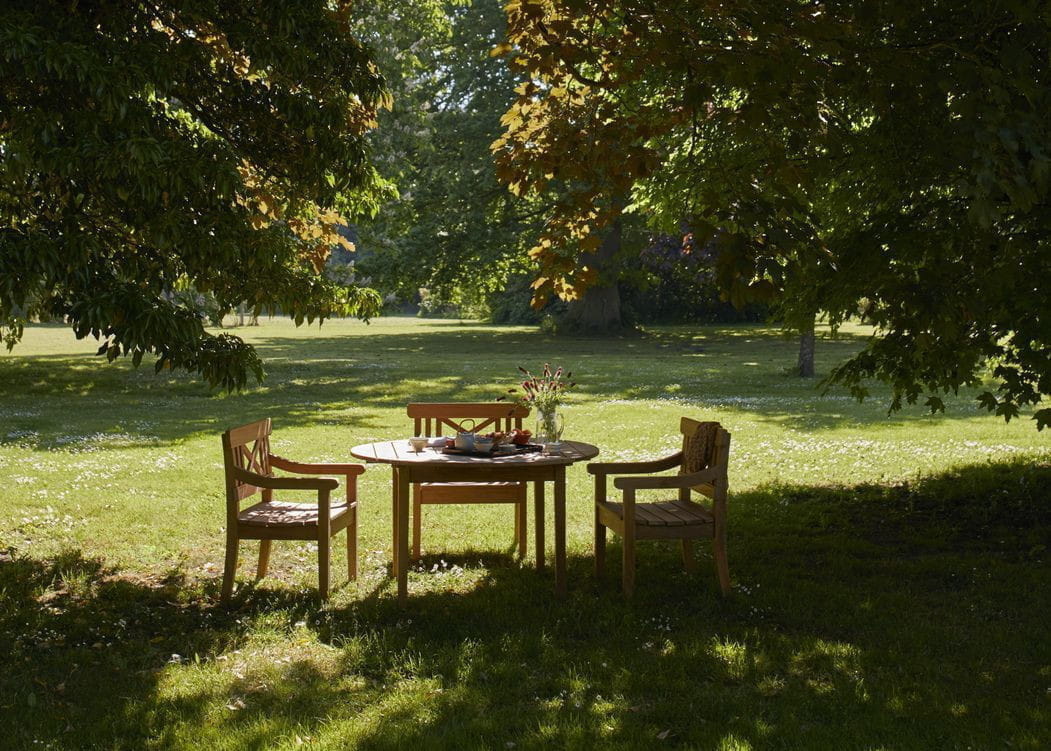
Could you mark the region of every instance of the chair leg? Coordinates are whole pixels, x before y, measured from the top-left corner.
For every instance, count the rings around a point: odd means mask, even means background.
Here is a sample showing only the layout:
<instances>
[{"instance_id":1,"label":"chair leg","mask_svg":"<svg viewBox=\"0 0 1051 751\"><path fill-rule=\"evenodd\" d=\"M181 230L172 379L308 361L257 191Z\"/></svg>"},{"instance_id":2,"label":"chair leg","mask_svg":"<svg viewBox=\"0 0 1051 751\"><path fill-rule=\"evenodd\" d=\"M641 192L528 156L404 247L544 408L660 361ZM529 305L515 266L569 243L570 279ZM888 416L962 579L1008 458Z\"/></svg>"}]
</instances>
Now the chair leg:
<instances>
[{"instance_id":1,"label":"chair leg","mask_svg":"<svg viewBox=\"0 0 1051 751\"><path fill-rule=\"evenodd\" d=\"M630 599L633 595L635 587L636 563L636 557L634 529L627 527L624 531L623 543L622 576L622 586L624 595L626 599Z\"/></svg>"},{"instance_id":2,"label":"chair leg","mask_svg":"<svg viewBox=\"0 0 1051 751\"><path fill-rule=\"evenodd\" d=\"M520 533L520 517L517 503L513 504L514 522L514 540L513 545L517 553L520 549L519 541Z\"/></svg>"},{"instance_id":3,"label":"chair leg","mask_svg":"<svg viewBox=\"0 0 1051 751\"><path fill-rule=\"evenodd\" d=\"M715 562L718 580L721 592L723 596L728 596L731 590L731 586L728 567L725 533L725 529L717 531L713 541L713 555Z\"/></svg>"},{"instance_id":4,"label":"chair leg","mask_svg":"<svg viewBox=\"0 0 1051 751\"><path fill-rule=\"evenodd\" d=\"M322 600L328 600L330 573L330 552L331 538L326 534L318 538L319 576L319 593Z\"/></svg>"},{"instance_id":5,"label":"chair leg","mask_svg":"<svg viewBox=\"0 0 1051 751\"><path fill-rule=\"evenodd\" d=\"M605 573L606 553L606 527L600 522L599 517L598 506L596 505L595 509L594 532L594 538L595 558L594 563L596 576L600 577Z\"/></svg>"},{"instance_id":6,"label":"chair leg","mask_svg":"<svg viewBox=\"0 0 1051 751\"><path fill-rule=\"evenodd\" d=\"M421 492L419 485L413 486L413 514L412 525L413 523L412 556L414 560L419 560L421 557L422 541L422 505L420 496Z\"/></svg>"},{"instance_id":7,"label":"chair leg","mask_svg":"<svg viewBox=\"0 0 1051 751\"><path fill-rule=\"evenodd\" d=\"M358 572L357 535L357 507L350 509L351 519L345 531L346 537L347 557L348 579L352 581L356 580Z\"/></svg>"},{"instance_id":8,"label":"chair leg","mask_svg":"<svg viewBox=\"0 0 1051 751\"><path fill-rule=\"evenodd\" d=\"M681 549L684 569L688 572L692 572L696 570L696 565L693 553L694 549L693 540L689 539L681 539Z\"/></svg>"},{"instance_id":9,"label":"chair leg","mask_svg":"<svg viewBox=\"0 0 1051 751\"><path fill-rule=\"evenodd\" d=\"M393 576L398 570L399 529L398 528L398 490L399 484L398 469L396 465L392 465L392 515L391 513L392 524L391 572Z\"/></svg>"},{"instance_id":10,"label":"chair leg","mask_svg":"<svg viewBox=\"0 0 1051 751\"><path fill-rule=\"evenodd\" d=\"M260 543L256 579L257 581L263 579L267 574L272 541L264 538Z\"/></svg>"},{"instance_id":11,"label":"chair leg","mask_svg":"<svg viewBox=\"0 0 1051 751\"><path fill-rule=\"evenodd\" d=\"M518 558L523 558L527 555L528 541L527 508L527 500L523 491L523 496L515 505L515 528L516 534L517 552Z\"/></svg>"},{"instance_id":12,"label":"chair leg","mask_svg":"<svg viewBox=\"0 0 1051 751\"><path fill-rule=\"evenodd\" d=\"M227 536L224 569L223 580L221 595L222 600L228 600L231 596L233 592L237 565L239 540L237 536L228 532Z\"/></svg>"}]
</instances>

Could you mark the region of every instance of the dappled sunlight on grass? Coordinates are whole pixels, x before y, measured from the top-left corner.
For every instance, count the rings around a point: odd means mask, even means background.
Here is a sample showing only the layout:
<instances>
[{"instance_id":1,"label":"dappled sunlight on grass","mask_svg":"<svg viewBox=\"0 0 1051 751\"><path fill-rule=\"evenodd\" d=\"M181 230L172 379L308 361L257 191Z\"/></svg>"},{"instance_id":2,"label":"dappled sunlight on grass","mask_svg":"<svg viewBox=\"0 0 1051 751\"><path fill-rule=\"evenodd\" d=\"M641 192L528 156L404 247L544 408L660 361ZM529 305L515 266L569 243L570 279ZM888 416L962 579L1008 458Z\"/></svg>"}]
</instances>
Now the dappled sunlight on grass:
<instances>
[{"instance_id":1,"label":"dappled sunlight on grass","mask_svg":"<svg viewBox=\"0 0 1051 751\"><path fill-rule=\"evenodd\" d=\"M533 330L437 321L380 320L368 327L347 321L300 331L278 321L236 331L258 344L270 378L242 394L216 395L185 377L101 363L61 328L32 328L14 355L0 355L0 479L7 494L0 521L0 724L14 729L10 747L125 747L590 748L939 747L1040 747L1051 732L1049 594L1051 455L1047 439L1024 420L1006 424L977 413L966 396L950 402L947 417L905 412L887 420L880 390L865 405L780 374L795 358L795 343L769 327L667 327L611 341L549 339ZM390 470L372 466L361 478L360 579L348 584L342 544L334 546L332 601L322 607L315 595L317 547L305 542L275 543L268 578L250 584L255 546L242 543L240 585L230 608L217 605L225 522L219 432L265 414L275 419L274 451L299 460L346 461L355 443L409 435L404 405L411 400L490 400L515 382L516 365L567 364L581 386L564 412L570 436L601 446L601 460L640 460L673 452L680 415L721 420L732 432L729 556L735 594L718 598L709 546L700 545L698 572L684 574L674 544L640 544L637 598L626 604L618 593L620 542L612 539L607 576L593 578L591 480L579 466L569 471L569 597L555 599L551 574L514 555L512 509L502 506L433 507L424 512L423 559L411 569L409 606L399 607L390 575ZM859 344L859 331L818 343L819 371Z\"/></svg>"}]
</instances>

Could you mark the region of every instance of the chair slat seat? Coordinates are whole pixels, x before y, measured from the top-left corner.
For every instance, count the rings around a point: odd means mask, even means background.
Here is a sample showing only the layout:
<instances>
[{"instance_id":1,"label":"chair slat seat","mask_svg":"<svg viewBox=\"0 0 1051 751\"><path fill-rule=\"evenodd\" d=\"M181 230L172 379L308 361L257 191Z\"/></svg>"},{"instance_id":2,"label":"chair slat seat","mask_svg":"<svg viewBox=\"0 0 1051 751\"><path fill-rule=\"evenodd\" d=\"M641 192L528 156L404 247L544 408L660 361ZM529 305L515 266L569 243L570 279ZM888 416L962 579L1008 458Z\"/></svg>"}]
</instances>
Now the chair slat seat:
<instances>
[{"instance_id":1,"label":"chair slat seat","mask_svg":"<svg viewBox=\"0 0 1051 751\"><path fill-rule=\"evenodd\" d=\"M689 501L672 500L652 503L639 503L635 505L636 524L646 526L706 526L714 523L714 516L711 511L699 504ZM599 501L600 505L614 513L618 517L623 519L623 503L608 501Z\"/></svg>"},{"instance_id":2,"label":"chair slat seat","mask_svg":"<svg viewBox=\"0 0 1051 751\"><path fill-rule=\"evenodd\" d=\"M319 522L319 511L316 504L299 503L276 500L258 502L238 512L238 522L242 525L271 527L300 526L304 527L317 526ZM333 522L350 512L351 507L346 504L331 505L328 515Z\"/></svg>"}]
</instances>

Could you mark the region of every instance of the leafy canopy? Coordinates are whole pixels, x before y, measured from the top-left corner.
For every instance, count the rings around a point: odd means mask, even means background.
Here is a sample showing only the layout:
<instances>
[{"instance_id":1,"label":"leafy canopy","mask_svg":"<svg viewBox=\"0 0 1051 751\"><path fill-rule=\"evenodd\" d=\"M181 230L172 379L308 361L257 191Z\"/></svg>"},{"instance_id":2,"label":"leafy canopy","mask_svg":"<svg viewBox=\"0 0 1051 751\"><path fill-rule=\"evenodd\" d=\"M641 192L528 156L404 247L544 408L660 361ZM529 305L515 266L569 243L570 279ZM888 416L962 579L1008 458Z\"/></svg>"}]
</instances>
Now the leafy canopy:
<instances>
[{"instance_id":1,"label":"leafy canopy","mask_svg":"<svg viewBox=\"0 0 1051 751\"><path fill-rule=\"evenodd\" d=\"M804 2L654 3L637 0L512 0L507 5L508 41L496 49L520 75L517 100L504 117L505 133L494 145L501 176L516 194L539 194L558 182L561 195L532 254L542 266L536 294L574 296L595 279L589 263L601 232L621 212L614 195L631 193L627 211L643 212L665 230L687 220L698 243L714 237L720 245L719 276L726 294L737 302L778 297L789 320L823 314L835 325L854 314L877 328L867 347L830 376L864 398L866 379L878 378L893 385L892 410L925 396L931 410L944 409L940 395L985 381L980 403L1008 419L1051 392L1051 247L1051 117L1051 7L1039 0L988 3L979 0ZM1038 428L1051 423L1051 409L1035 411Z\"/></svg>"},{"instance_id":2,"label":"leafy canopy","mask_svg":"<svg viewBox=\"0 0 1051 751\"><path fill-rule=\"evenodd\" d=\"M385 189L369 161L366 135L388 98L369 53L352 35L348 9L319 0L262 3L239 0L73 3L24 0L6 3L0 24L0 331L12 347L29 315L65 318L79 336L95 335L110 359L129 354L137 364L147 352L157 355L157 368L184 368L228 389L244 385L248 371L261 378L262 366L253 349L234 336L209 334L199 316L174 292L188 288L213 294L224 311L245 300L254 311L285 312L299 323L346 313L366 317L378 311L379 297L369 290L339 286L320 273L345 219L375 211Z\"/></svg>"},{"instance_id":3,"label":"leafy canopy","mask_svg":"<svg viewBox=\"0 0 1051 751\"><path fill-rule=\"evenodd\" d=\"M363 242L358 267L378 289L412 300L422 286L439 300L461 303L475 301L505 285L507 274L524 265L524 240L535 211L499 185L489 147L501 130L500 118L514 99L514 74L489 52L504 35L505 17L499 0L382 0L356 8L363 37L375 51L377 63L394 96L391 111L380 113L380 127L370 135L377 167L383 176L398 185L399 197L384 204L376 218L357 225Z\"/></svg>"}]
</instances>

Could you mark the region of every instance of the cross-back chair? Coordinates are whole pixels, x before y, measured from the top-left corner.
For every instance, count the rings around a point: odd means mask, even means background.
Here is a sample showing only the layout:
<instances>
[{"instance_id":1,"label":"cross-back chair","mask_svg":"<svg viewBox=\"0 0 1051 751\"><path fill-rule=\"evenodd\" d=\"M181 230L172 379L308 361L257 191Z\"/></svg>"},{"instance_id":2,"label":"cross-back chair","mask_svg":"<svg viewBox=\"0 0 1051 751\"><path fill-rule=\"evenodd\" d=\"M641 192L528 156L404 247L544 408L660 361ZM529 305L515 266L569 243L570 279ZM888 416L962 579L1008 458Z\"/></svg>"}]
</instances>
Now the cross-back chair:
<instances>
[{"instance_id":1,"label":"cross-back chair","mask_svg":"<svg viewBox=\"0 0 1051 751\"><path fill-rule=\"evenodd\" d=\"M356 477L364 472L364 467L358 464L300 463L270 453L271 419L266 419L225 431L222 438L226 481L227 516L226 553L222 592L222 599L228 599L233 591L238 558L239 540L244 539L260 539L257 580L266 576L272 540L317 540L319 559L319 593L324 600L329 594L330 538L342 530L347 529L348 576L352 581L357 575L357 506ZM274 500L274 490L308 490L317 492L317 504ZM332 493L340 483L331 477L279 477L274 475L274 468L289 472L307 475L338 475L345 478L346 498L333 502ZM261 497L254 503L242 509L242 502L257 495Z\"/></svg>"},{"instance_id":2,"label":"cross-back chair","mask_svg":"<svg viewBox=\"0 0 1051 751\"><path fill-rule=\"evenodd\" d=\"M418 483L413 485L413 557L417 559L421 557L422 506L430 504L492 503L515 503L514 523L516 544L519 556L525 556L527 549L526 482L456 482L452 483ZM407 415L414 420L414 435L432 437L453 435L467 427L469 432L506 432L522 428L522 420L530 413L527 407L497 402L493 403L412 403L407 406Z\"/></svg>"},{"instance_id":3,"label":"cross-back chair","mask_svg":"<svg viewBox=\"0 0 1051 751\"><path fill-rule=\"evenodd\" d=\"M711 538L718 582L723 596L730 592L726 543L728 479L727 470L731 435L717 423L696 421L684 416L679 423L683 438L683 449L670 456L648 462L588 464L588 471L595 476L595 565L598 576L604 573L606 530L610 529L623 538L622 584L625 596L631 597L635 586L636 541L642 539L681 539L683 566L689 571L694 569L692 543L697 538ZM646 503L635 502L637 491L650 489L677 490L677 499ZM621 493L621 500L607 496L607 477L621 475L642 475L677 468L679 474L647 477L615 477L613 484ZM711 501L710 507L692 500L695 493Z\"/></svg>"}]
</instances>

